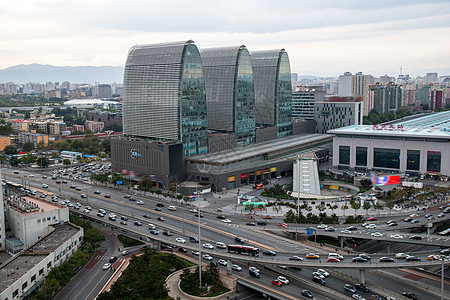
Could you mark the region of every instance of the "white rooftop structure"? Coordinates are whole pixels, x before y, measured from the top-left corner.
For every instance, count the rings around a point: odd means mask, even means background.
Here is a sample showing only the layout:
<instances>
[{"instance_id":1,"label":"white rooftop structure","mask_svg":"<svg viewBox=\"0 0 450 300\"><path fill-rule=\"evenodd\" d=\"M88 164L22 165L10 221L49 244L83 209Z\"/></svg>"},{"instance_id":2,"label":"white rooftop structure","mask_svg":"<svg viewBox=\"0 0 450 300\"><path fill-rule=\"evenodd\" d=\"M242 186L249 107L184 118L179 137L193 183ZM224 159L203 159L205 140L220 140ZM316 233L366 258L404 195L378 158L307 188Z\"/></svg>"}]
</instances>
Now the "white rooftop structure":
<instances>
[{"instance_id":1,"label":"white rooftop structure","mask_svg":"<svg viewBox=\"0 0 450 300\"><path fill-rule=\"evenodd\" d=\"M450 111L441 112L433 114L429 114L406 120L398 120L389 124L371 125L357 125L345 127L328 131L328 133L334 134L374 136L389 136L402 138L405 137L432 138L439 139L439 138L450 139Z\"/></svg>"}]
</instances>

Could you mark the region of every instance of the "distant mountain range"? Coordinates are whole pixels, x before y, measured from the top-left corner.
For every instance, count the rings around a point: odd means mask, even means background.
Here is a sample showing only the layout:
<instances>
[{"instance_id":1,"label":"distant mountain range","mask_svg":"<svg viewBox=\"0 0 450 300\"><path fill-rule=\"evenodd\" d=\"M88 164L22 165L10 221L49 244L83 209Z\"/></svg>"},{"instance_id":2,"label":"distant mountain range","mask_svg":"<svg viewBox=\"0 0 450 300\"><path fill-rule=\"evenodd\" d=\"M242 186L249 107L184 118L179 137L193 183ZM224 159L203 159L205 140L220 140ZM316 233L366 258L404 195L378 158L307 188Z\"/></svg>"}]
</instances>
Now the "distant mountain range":
<instances>
[{"instance_id":1,"label":"distant mountain range","mask_svg":"<svg viewBox=\"0 0 450 300\"><path fill-rule=\"evenodd\" d=\"M67 81L71 83L87 83L94 84L95 82L102 83L122 83L123 81L124 68L119 66L115 67L111 66L58 66L35 64L26 65L23 64L19 65L13 66L0 70L0 83L13 82L17 84L32 82L36 83L57 82L62 83L63 81Z\"/></svg>"}]
</instances>

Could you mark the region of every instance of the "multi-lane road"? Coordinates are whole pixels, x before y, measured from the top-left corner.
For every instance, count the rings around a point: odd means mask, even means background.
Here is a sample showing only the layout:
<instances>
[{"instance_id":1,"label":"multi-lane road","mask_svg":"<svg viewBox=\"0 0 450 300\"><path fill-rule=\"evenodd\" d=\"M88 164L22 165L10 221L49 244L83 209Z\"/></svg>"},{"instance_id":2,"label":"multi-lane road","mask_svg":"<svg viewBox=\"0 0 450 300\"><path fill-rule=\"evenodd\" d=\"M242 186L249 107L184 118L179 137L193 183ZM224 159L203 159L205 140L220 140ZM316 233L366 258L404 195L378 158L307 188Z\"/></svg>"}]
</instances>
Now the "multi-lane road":
<instances>
[{"instance_id":1,"label":"multi-lane road","mask_svg":"<svg viewBox=\"0 0 450 300\"><path fill-rule=\"evenodd\" d=\"M155 210L157 201L137 196L135 198L144 202L143 206L124 198L125 194L119 191L68 180L67 184L56 184L47 173L46 179L35 173L33 178L28 177L29 172L20 170L18 174L14 174L12 170L3 169L6 180L21 183L25 180L26 184L37 190L46 191L60 195L60 199L79 199L80 203L94 207L90 214L95 216L99 207L107 211L106 219L110 211L118 215L117 224L122 215L129 218L128 225L121 227L131 229L142 236L149 236L148 223L152 223L159 229L168 229L173 232L173 236L164 238L169 239L168 243L188 247L198 247L198 244L190 244L188 236L198 236L198 217L187 208L178 206L176 211L166 210L170 203L166 203L160 212ZM277 257L263 257L269 260L277 261L274 266L289 264L288 256L298 255L305 259L305 253L314 252L326 258L328 252L319 248L315 249L309 244L303 244L258 230L258 226L250 226L244 224L256 220L232 218L232 224L224 223L213 214L200 212L204 215L200 218L201 228L201 243L221 241L226 244L235 243L234 236L242 236L250 243L263 249L270 249L277 252ZM369 287L375 283L394 293L412 289L421 299L436 299L436 295L421 289L396 274L386 274L378 272L367 272L366 277ZM328 287L345 294L343 287L345 283L356 283L358 279L358 274L350 270L342 274L337 273L326 279ZM260 284L262 282L270 288L279 288L271 285L274 274L263 271L263 276L258 279L248 278L248 272L245 268L240 274L245 274L244 278ZM311 282L312 273L317 267L303 267L301 271L289 267L287 271L292 272L305 282ZM302 287L301 281L295 281L292 285L280 288L287 292L291 289L297 291L292 295L298 295L298 289ZM439 289L439 283L431 280L429 284L432 292ZM182 245L175 243L175 237L185 237L188 242ZM345 255L344 264L357 254ZM145 226L136 226L132 223L137 220L141 221ZM379 255L372 255L371 262L377 261ZM78 191L70 188L72 184L82 190ZM420 256L422 260L426 260L427 253ZM164 222L156 219L160 216L164 217ZM42 184L47 184L49 188L42 188ZM105 198L104 194L109 194L112 198ZM85 194L88 198L81 198L81 194ZM226 257L226 251L223 251L222 257ZM151 219L142 216L149 214ZM270 224L277 224L274 219ZM329 296L324 292L324 299ZM278 268L282 273L286 270ZM235 260L242 261L237 256ZM94 194L97 190L101 194ZM239 263L244 267L245 263ZM287 263L282 263L283 259ZM350 275L354 277L344 277ZM318 288L316 293L320 293ZM163 237L160 233L159 237Z\"/></svg>"}]
</instances>

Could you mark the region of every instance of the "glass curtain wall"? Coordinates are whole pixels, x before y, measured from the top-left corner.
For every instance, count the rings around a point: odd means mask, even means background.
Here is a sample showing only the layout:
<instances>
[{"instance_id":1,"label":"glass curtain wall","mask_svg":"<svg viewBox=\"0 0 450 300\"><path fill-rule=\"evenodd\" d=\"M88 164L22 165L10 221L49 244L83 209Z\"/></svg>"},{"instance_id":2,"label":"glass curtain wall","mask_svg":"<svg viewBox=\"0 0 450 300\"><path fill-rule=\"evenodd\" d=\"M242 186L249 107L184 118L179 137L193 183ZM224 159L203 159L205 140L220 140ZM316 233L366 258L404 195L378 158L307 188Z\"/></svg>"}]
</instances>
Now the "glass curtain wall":
<instances>
[{"instance_id":1,"label":"glass curtain wall","mask_svg":"<svg viewBox=\"0 0 450 300\"><path fill-rule=\"evenodd\" d=\"M348 165L350 164L350 146L339 146L339 164L343 164Z\"/></svg>"},{"instance_id":2,"label":"glass curtain wall","mask_svg":"<svg viewBox=\"0 0 450 300\"><path fill-rule=\"evenodd\" d=\"M399 169L400 167L400 150L398 149L376 148L374 148L374 152L373 165L375 167L384 168Z\"/></svg>"},{"instance_id":3,"label":"glass curtain wall","mask_svg":"<svg viewBox=\"0 0 450 300\"><path fill-rule=\"evenodd\" d=\"M201 58L198 50L195 45L189 44L186 48L184 56L184 65L182 79L181 123L182 133L182 139L185 157L200 154L208 153L207 132L207 115L206 98L203 74Z\"/></svg>"},{"instance_id":4,"label":"glass curtain wall","mask_svg":"<svg viewBox=\"0 0 450 300\"><path fill-rule=\"evenodd\" d=\"M407 170L411 170L418 171L420 170L420 150L407 150Z\"/></svg>"}]
</instances>

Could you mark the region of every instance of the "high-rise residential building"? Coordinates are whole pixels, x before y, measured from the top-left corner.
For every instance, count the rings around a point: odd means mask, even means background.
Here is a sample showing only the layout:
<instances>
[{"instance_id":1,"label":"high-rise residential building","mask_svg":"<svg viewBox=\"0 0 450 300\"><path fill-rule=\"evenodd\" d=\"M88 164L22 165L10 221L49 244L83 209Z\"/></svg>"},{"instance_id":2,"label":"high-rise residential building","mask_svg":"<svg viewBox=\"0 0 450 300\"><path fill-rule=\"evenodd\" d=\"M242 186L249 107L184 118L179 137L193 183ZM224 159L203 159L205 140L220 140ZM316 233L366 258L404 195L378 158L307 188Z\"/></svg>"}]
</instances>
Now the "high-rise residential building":
<instances>
[{"instance_id":1,"label":"high-rise residential building","mask_svg":"<svg viewBox=\"0 0 450 300\"><path fill-rule=\"evenodd\" d=\"M352 76L351 72L345 72L344 74L339 76L338 83L339 81L338 90L338 95L343 97L348 96L352 96Z\"/></svg>"},{"instance_id":2,"label":"high-rise residential building","mask_svg":"<svg viewBox=\"0 0 450 300\"><path fill-rule=\"evenodd\" d=\"M364 109L363 110L365 115L368 115L368 89L369 85L371 85L375 83L374 77L371 75L363 75L362 72L359 72L354 75L352 75L352 96L357 97L362 97Z\"/></svg>"},{"instance_id":3,"label":"high-rise residential building","mask_svg":"<svg viewBox=\"0 0 450 300\"><path fill-rule=\"evenodd\" d=\"M443 89L439 86L432 86L429 91L428 93L428 97L429 109L434 110L440 109L441 108L445 106L445 94L444 89Z\"/></svg>"},{"instance_id":4,"label":"high-rise residential building","mask_svg":"<svg viewBox=\"0 0 450 300\"><path fill-rule=\"evenodd\" d=\"M395 78L387 75L382 75L384 76L380 76L379 81L379 82L383 84L387 84L391 82L394 83L395 83Z\"/></svg>"},{"instance_id":5,"label":"high-rise residential building","mask_svg":"<svg viewBox=\"0 0 450 300\"><path fill-rule=\"evenodd\" d=\"M109 98L111 97L113 93L112 94L112 89L111 85L107 84L98 84L100 85L96 86L96 96L100 98Z\"/></svg>"},{"instance_id":6,"label":"high-rise residential building","mask_svg":"<svg viewBox=\"0 0 450 300\"><path fill-rule=\"evenodd\" d=\"M401 86L393 83L389 83L385 85L380 83L375 83L377 84L369 86L369 99L368 108L370 111L374 110L379 113L383 113L394 112L399 109L402 105L402 91Z\"/></svg>"},{"instance_id":7,"label":"high-rise residential building","mask_svg":"<svg viewBox=\"0 0 450 300\"><path fill-rule=\"evenodd\" d=\"M416 85L414 84L407 83L402 85L402 106L414 105L416 100Z\"/></svg>"},{"instance_id":8,"label":"high-rise residential building","mask_svg":"<svg viewBox=\"0 0 450 300\"><path fill-rule=\"evenodd\" d=\"M208 146L207 139L207 113L205 88L201 58L198 50L193 41L189 41L135 46L130 49L126 63L124 77L123 118L123 131L126 135L164 141L183 142L184 157L198 154L207 153ZM252 67L249 62L250 73Z\"/></svg>"},{"instance_id":9,"label":"high-rise residential building","mask_svg":"<svg viewBox=\"0 0 450 300\"><path fill-rule=\"evenodd\" d=\"M296 90L292 92L292 115L293 119L297 119L314 120L314 106L316 101L320 101L324 99L325 94L323 86L308 86L306 87L300 87L296 88Z\"/></svg>"},{"instance_id":10,"label":"high-rise residential building","mask_svg":"<svg viewBox=\"0 0 450 300\"><path fill-rule=\"evenodd\" d=\"M292 91L290 65L288 55L284 49L279 50L271 50L251 52L255 98L255 109L256 125L266 127L277 127L277 137L287 136L292 134Z\"/></svg>"},{"instance_id":11,"label":"high-rise residential building","mask_svg":"<svg viewBox=\"0 0 450 300\"><path fill-rule=\"evenodd\" d=\"M314 115L316 123L316 133L326 134L328 130L354 125L363 125L363 108L362 97L339 97L333 96L331 97L325 97L325 101L319 101L315 103Z\"/></svg>"},{"instance_id":12,"label":"high-rise residential building","mask_svg":"<svg viewBox=\"0 0 450 300\"><path fill-rule=\"evenodd\" d=\"M252 65L249 52L245 46L240 46L222 47L201 49L200 51L205 81L207 106L208 124L208 129L236 134L236 142L238 146L244 146L255 142L255 101L253 77Z\"/></svg>"},{"instance_id":13,"label":"high-rise residential building","mask_svg":"<svg viewBox=\"0 0 450 300\"><path fill-rule=\"evenodd\" d=\"M427 84L433 83L437 83L439 82L438 77L438 73L426 73L425 77L424 78L424 83Z\"/></svg>"}]
</instances>

